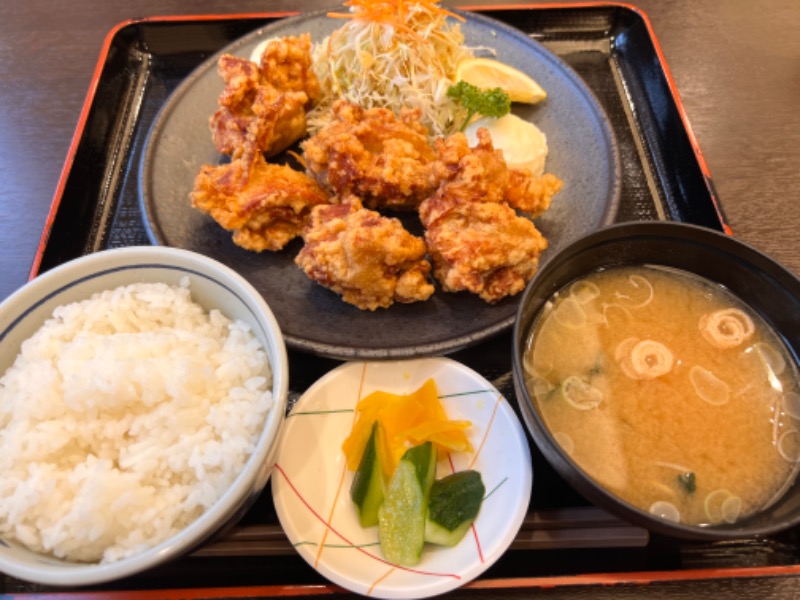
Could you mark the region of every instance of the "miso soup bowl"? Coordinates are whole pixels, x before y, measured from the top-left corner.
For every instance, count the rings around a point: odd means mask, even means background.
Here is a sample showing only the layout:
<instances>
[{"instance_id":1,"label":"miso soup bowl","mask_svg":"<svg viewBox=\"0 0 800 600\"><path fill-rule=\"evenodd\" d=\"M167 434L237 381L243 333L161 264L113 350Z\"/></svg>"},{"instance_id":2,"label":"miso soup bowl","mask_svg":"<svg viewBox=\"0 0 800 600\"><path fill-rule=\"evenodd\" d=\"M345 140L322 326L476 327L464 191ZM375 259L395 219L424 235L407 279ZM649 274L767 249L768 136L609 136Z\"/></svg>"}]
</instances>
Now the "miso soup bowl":
<instances>
[{"instance_id":1,"label":"miso soup bowl","mask_svg":"<svg viewBox=\"0 0 800 600\"><path fill-rule=\"evenodd\" d=\"M800 521L800 483L796 480L779 500L759 513L732 524L697 526L672 522L629 504L597 483L575 464L552 436L526 384L523 357L529 335L543 307L553 294L574 280L602 268L651 264L681 269L722 285L762 317L784 341L796 365L800 354L800 279L769 257L732 237L703 227L671 222L632 222L608 227L580 238L549 259L528 285L521 299L513 332L513 377L520 409L535 444L559 475L588 501L632 523L664 536L707 541L763 536L796 526Z\"/></svg>"}]
</instances>

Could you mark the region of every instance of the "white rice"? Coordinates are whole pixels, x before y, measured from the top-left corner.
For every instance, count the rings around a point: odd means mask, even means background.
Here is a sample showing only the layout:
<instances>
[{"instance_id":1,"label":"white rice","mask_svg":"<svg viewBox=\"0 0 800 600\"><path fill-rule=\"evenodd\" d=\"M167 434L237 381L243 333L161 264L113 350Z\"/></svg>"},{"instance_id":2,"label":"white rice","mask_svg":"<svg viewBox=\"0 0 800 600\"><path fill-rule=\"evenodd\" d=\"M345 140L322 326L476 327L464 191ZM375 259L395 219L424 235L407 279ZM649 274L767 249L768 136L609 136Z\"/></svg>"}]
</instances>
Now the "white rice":
<instances>
[{"instance_id":1,"label":"white rice","mask_svg":"<svg viewBox=\"0 0 800 600\"><path fill-rule=\"evenodd\" d=\"M218 311L206 312L192 301L186 280L179 286L143 283L103 292L88 300L59 307L41 329L24 343L14 363L0 379L0 536L18 541L33 550L76 561L113 562L156 545L186 527L217 501L242 469L254 449L272 403L270 366L263 348L244 322L233 322Z\"/></svg>"}]
</instances>

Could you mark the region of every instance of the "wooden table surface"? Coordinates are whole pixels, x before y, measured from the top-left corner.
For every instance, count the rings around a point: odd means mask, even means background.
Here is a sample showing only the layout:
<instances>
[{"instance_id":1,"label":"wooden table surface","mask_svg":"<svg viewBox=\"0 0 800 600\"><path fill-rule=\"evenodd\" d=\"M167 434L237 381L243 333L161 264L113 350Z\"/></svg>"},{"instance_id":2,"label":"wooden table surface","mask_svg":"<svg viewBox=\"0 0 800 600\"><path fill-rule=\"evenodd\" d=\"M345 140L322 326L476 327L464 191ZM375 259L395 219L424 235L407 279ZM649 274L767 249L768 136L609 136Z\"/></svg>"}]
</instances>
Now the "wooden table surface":
<instances>
[{"instance_id":1,"label":"wooden table surface","mask_svg":"<svg viewBox=\"0 0 800 600\"><path fill-rule=\"evenodd\" d=\"M794 0L752 0L745 2L710 0L641 0L634 4L649 17L734 234L800 275L800 244L796 241L800 223L800 60L800 5ZM26 282L98 57L107 32L123 20L162 15L227 14L306 10L330 6L330 0L29 0L0 3L0 268L0 300ZM575 595L597 597L694 597L701 594L776 597L800 596L800 577L779 575L767 578L735 578L722 576L706 581L680 581L611 589L601 587L533 590L530 596L563 598ZM0 584L0 592L26 591L26 586L7 580ZM491 6L490 0L443 3L460 6Z\"/></svg>"}]
</instances>

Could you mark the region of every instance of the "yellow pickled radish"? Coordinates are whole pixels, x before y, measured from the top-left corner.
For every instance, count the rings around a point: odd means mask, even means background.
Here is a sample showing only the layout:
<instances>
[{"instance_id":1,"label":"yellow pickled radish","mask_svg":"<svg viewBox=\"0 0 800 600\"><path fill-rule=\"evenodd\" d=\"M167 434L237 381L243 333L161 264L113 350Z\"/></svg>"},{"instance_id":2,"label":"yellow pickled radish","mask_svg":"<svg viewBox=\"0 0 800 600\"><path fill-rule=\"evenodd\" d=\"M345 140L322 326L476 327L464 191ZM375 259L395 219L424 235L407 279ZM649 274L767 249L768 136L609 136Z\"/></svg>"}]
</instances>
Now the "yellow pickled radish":
<instances>
[{"instance_id":1,"label":"yellow pickled radish","mask_svg":"<svg viewBox=\"0 0 800 600\"><path fill-rule=\"evenodd\" d=\"M459 62L456 69L456 81L462 80L483 89L500 88L507 93L511 101L532 104L540 102L547 97L546 91L530 76L509 65L493 59L485 58L468 58Z\"/></svg>"},{"instance_id":2,"label":"yellow pickled radish","mask_svg":"<svg viewBox=\"0 0 800 600\"><path fill-rule=\"evenodd\" d=\"M376 450L386 476L390 477L408 447L431 441L436 449L442 453L455 452L471 452L472 448L465 431L471 425L469 421L449 419L440 401L437 388L433 379L427 379L420 388L408 394L394 394L382 391L375 391L361 400L357 407L357 417L350 433L342 445L349 469L355 471L358 467L372 430L373 425L377 420L381 425L381 433L378 437Z\"/></svg>"},{"instance_id":3,"label":"yellow pickled radish","mask_svg":"<svg viewBox=\"0 0 800 600\"><path fill-rule=\"evenodd\" d=\"M508 167L517 169L528 168L534 176L539 177L543 176L548 150L546 135L533 124L511 113L497 119L485 117L475 120L465 129L465 133L472 147L478 143L477 130L482 127L489 130L494 148L503 150L503 155Z\"/></svg>"}]
</instances>

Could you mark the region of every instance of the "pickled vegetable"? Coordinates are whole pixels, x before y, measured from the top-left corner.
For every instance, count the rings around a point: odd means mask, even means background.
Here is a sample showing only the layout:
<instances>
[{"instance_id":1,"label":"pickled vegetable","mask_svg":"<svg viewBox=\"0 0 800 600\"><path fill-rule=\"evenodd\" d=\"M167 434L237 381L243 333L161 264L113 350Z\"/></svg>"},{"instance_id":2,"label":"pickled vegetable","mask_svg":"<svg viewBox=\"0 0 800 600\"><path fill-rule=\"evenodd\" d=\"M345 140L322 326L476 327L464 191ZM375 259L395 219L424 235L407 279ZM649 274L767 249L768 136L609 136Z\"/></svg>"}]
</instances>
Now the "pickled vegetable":
<instances>
[{"instance_id":1,"label":"pickled vegetable","mask_svg":"<svg viewBox=\"0 0 800 600\"><path fill-rule=\"evenodd\" d=\"M379 507L379 536L381 551L386 559L398 565L411 566L415 565L420 561L425 542L425 526L430 492L434 481L436 468L436 451L431 441L408 449L401 459L390 482L386 491L383 504Z\"/></svg>"},{"instance_id":2,"label":"pickled vegetable","mask_svg":"<svg viewBox=\"0 0 800 600\"><path fill-rule=\"evenodd\" d=\"M370 527L378 524L378 511L384 499L384 480L377 449L379 433L379 424L375 422L360 463L353 480L350 491L351 497L356 506L359 516L359 520L362 527Z\"/></svg>"},{"instance_id":3,"label":"pickled vegetable","mask_svg":"<svg viewBox=\"0 0 800 600\"><path fill-rule=\"evenodd\" d=\"M478 515L485 493L485 487L479 472L472 470L467 470L454 473L434 482L432 487L429 501L425 532L426 541L439 545L454 546L460 542Z\"/></svg>"},{"instance_id":4,"label":"pickled vegetable","mask_svg":"<svg viewBox=\"0 0 800 600\"><path fill-rule=\"evenodd\" d=\"M470 421L449 419L439 399L436 385L433 379L429 379L417 390L404 396L381 391L374 392L361 400L357 407L358 414L352 430L342 447L347 459L349 469L355 471L358 467L375 421L381 422L383 435L377 449L385 477L390 478L404 453L410 447L431 441L440 452L469 452L473 449L464 431L471 425Z\"/></svg>"}]
</instances>

